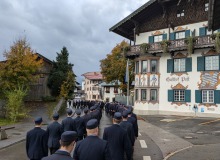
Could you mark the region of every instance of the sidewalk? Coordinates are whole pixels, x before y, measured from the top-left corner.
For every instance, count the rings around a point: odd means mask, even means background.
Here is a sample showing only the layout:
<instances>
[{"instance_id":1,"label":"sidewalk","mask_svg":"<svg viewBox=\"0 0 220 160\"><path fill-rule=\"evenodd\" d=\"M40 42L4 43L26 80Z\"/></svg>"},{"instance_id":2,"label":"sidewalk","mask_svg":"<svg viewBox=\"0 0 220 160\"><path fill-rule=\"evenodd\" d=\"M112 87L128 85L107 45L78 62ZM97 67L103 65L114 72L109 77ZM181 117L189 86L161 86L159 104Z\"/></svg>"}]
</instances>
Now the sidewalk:
<instances>
[{"instance_id":1,"label":"sidewalk","mask_svg":"<svg viewBox=\"0 0 220 160\"><path fill-rule=\"evenodd\" d=\"M43 124L46 124L51 121L48 119L46 107L38 107L38 108L31 112L30 114L30 118L25 119L24 121L19 123L2 127L3 128L11 127L15 127L15 128L7 130L6 131L7 136L8 134L8 139L2 140L0 140L0 150L4 148L14 144L22 141L25 140L26 136L26 133L30 130L34 128L34 123L33 121L35 117L40 116L43 118ZM44 126L41 128L45 129L46 127L46 125L42 125Z\"/></svg>"}]
</instances>

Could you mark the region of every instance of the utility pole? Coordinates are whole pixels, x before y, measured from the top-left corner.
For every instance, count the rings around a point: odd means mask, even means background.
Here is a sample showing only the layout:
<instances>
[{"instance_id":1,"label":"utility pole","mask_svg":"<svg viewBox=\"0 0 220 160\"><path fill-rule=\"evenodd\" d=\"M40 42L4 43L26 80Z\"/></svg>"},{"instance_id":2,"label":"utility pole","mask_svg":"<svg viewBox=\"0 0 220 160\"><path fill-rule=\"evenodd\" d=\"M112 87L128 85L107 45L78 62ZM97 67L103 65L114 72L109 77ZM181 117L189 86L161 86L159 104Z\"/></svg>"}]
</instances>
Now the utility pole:
<instances>
[{"instance_id":1,"label":"utility pole","mask_svg":"<svg viewBox=\"0 0 220 160\"><path fill-rule=\"evenodd\" d=\"M127 105L129 105L129 59L127 59L126 73L127 85Z\"/></svg>"}]
</instances>

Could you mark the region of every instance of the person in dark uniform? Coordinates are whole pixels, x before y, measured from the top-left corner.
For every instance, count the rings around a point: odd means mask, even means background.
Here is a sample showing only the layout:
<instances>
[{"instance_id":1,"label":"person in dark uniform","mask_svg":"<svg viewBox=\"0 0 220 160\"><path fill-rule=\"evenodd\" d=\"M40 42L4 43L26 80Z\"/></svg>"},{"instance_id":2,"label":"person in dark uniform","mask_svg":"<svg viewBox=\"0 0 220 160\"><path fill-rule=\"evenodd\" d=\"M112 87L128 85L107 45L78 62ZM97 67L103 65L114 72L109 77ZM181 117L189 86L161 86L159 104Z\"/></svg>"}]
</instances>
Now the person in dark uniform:
<instances>
[{"instance_id":1,"label":"person in dark uniform","mask_svg":"<svg viewBox=\"0 0 220 160\"><path fill-rule=\"evenodd\" d=\"M61 125L62 125L62 130L65 131L76 131L76 127L75 122L72 118L73 113L72 110L72 109L67 109L67 116L64 120L63 118Z\"/></svg>"},{"instance_id":2,"label":"person in dark uniform","mask_svg":"<svg viewBox=\"0 0 220 160\"><path fill-rule=\"evenodd\" d=\"M78 140L82 140L83 138L85 128L84 121L82 117L80 117L81 113L81 110L77 109L79 110L76 110L76 113L77 117L73 120L75 121L76 129L78 136Z\"/></svg>"},{"instance_id":3,"label":"person in dark uniform","mask_svg":"<svg viewBox=\"0 0 220 160\"><path fill-rule=\"evenodd\" d=\"M135 138L133 127L131 123L127 121L128 116L128 112L126 111L127 110L123 111L122 115L123 119L120 123L119 125L125 130L126 130L126 131L128 134L128 136L131 142L132 146L134 146Z\"/></svg>"},{"instance_id":4,"label":"person in dark uniform","mask_svg":"<svg viewBox=\"0 0 220 160\"><path fill-rule=\"evenodd\" d=\"M75 142L77 138L77 133L74 131L67 131L63 133L62 133L60 142L61 146L59 150L58 150L53 154L47 157L42 158L42 160L73 160L70 154L72 151L75 145Z\"/></svg>"},{"instance_id":5,"label":"person in dark uniform","mask_svg":"<svg viewBox=\"0 0 220 160\"><path fill-rule=\"evenodd\" d=\"M50 154L52 154L56 152L60 147L60 145L59 141L61 137L62 131L63 133L61 124L58 123L59 115L58 113L54 113L53 116L53 120L54 120L51 124L47 126L47 130L46 130L48 137L48 146L50 150Z\"/></svg>"},{"instance_id":6,"label":"person in dark uniform","mask_svg":"<svg viewBox=\"0 0 220 160\"><path fill-rule=\"evenodd\" d=\"M128 117L127 121L131 123L133 126L134 132L136 139L138 136L138 126L137 121L134 117L130 116L132 115L132 111L130 107L127 111L128 111Z\"/></svg>"},{"instance_id":7,"label":"person in dark uniform","mask_svg":"<svg viewBox=\"0 0 220 160\"><path fill-rule=\"evenodd\" d=\"M122 117L122 116L120 112L116 112L113 117L113 125L104 129L103 138L103 139L108 141L110 150L111 156L113 160L124 160L125 156L124 155L125 152L127 160L131 160L132 158L132 146L130 140L129 140L127 132L119 126L120 121L121 123Z\"/></svg>"},{"instance_id":8,"label":"person in dark uniform","mask_svg":"<svg viewBox=\"0 0 220 160\"><path fill-rule=\"evenodd\" d=\"M40 159L48 155L47 137L46 131L42 129L41 128L42 122L42 118L40 117L38 117L34 120L35 124L35 128L27 132L26 139L26 151L27 155L30 160L42 160Z\"/></svg>"},{"instance_id":9,"label":"person in dark uniform","mask_svg":"<svg viewBox=\"0 0 220 160\"><path fill-rule=\"evenodd\" d=\"M88 113L89 109L87 108L85 108L84 111L84 115L82 117L84 122L84 126L86 126L87 122L91 119L91 115L89 114ZM84 129L84 138L87 136L86 127Z\"/></svg>"},{"instance_id":10,"label":"person in dark uniform","mask_svg":"<svg viewBox=\"0 0 220 160\"><path fill-rule=\"evenodd\" d=\"M90 159L97 160L115 160L111 158L110 152L107 141L103 140L101 140L98 136L98 122L96 119L92 119L87 122L86 128L88 136L83 140L77 142L74 152L73 157L74 160L92 160Z\"/></svg>"}]
</instances>

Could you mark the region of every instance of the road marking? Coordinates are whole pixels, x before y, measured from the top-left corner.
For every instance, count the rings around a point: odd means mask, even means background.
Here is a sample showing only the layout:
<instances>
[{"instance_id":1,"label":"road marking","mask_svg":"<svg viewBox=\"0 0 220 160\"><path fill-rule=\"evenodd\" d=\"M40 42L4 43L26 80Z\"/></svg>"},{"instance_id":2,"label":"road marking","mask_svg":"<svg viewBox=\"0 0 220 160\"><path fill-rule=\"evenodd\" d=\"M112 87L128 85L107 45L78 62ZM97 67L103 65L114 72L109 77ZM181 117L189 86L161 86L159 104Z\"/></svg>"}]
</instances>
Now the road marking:
<instances>
[{"instance_id":1,"label":"road marking","mask_svg":"<svg viewBox=\"0 0 220 160\"><path fill-rule=\"evenodd\" d=\"M141 136L141 133L139 131L139 136Z\"/></svg>"},{"instance_id":2,"label":"road marking","mask_svg":"<svg viewBox=\"0 0 220 160\"><path fill-rule=\"evenodd\" d=\"M209 124L215 122L220 121L220 119L216 119L216 120L209 121L202 123L198 124L200 125L204 125Z\"/></svg>"},{"instance_id":3,"label":"road marking","mask_svg":"<svg viewBox=\"0 0 220 160\"><path fill-rule=\"evenodd\" d=\"M145 140L139 140L141 145L141 148L147 148L147 146Z\"/></svg>"},{"instance_id":4,"label":"road marking","mask_svg":"<svg viewBox=\"0 0 220 160\"><path fill-rule=\"evenodd\" d=\"M151 160L151 157L149 156L143 156L143 160Z\"/></svg>"}]
</instances>

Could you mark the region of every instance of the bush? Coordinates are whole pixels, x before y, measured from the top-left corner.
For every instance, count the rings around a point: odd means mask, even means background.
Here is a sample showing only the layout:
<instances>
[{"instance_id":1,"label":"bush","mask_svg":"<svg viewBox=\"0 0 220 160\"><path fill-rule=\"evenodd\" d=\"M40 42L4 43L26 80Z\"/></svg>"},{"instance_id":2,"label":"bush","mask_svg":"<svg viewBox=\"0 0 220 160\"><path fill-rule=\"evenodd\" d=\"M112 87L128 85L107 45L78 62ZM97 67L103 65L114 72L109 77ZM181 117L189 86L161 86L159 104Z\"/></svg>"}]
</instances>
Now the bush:
<instances>
[{"instance_id":1,"label":"bush","mask_svg":"<svg viewBox=\"0 0 220 160\"><path fill-rule=\"evenodd\" d=\"M19 88L14 90L8 91L6 93L7 100L6 107L6 117L10 119L11 121L15 122L19 119L22 118L26 118L28 115L28 111L29 110L25 109L24 102L24 98L26 95L27 91L20 87L17 87Z\"/></svg>"}]
</instances>

